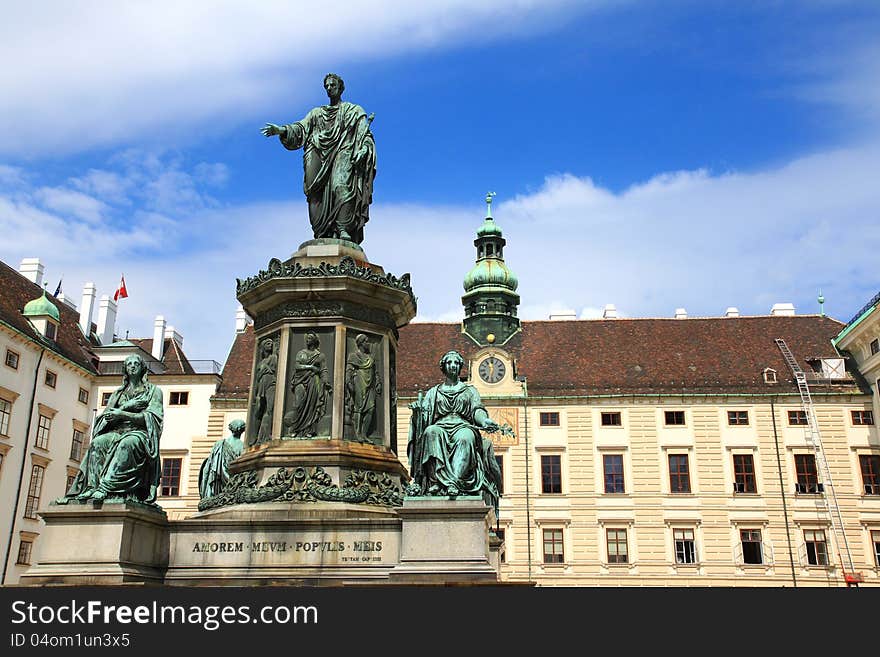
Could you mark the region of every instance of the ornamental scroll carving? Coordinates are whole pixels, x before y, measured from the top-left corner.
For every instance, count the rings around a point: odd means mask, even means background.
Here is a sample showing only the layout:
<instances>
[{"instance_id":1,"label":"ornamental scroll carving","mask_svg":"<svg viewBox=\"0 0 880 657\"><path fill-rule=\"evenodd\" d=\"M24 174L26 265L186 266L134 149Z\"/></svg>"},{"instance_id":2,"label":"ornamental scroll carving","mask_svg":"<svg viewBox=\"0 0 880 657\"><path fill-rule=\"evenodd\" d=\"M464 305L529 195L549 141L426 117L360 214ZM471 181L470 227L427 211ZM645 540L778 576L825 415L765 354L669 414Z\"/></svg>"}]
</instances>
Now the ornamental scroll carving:
<instances>
[{"instance_id":1,"label":"ornamental scroll carving","mask_svg":"<svg viewBox=\"0 0 880 657\"><path fill-rule=\"evenodd\" d=\"M351 256L344 256L337 265L324 262L317 266L312 265L304 266L300 262L285 263L276 258L271 259L266 270L262 270L255 275L246 279L236 279L237 283L236 294L240 295L257 287L266 281L277 278L341 277L345 276L367 281L405 292L412 298L414 305L416 301L412 291L409 272L399 278L389 273L383 275L366 266L359 266Z\"/></svg>"},{"instance_id":2,"label":"ornamental scroll carving","mask_svg":"<svg viewBox=\"0 0 880 657\"><path fill-rule=\"evenodd\" d=\"M220 494L201 500L197 508L202 511L235 504L269 502L315 502L320 501L353 503L395 507L403 504L403 497L401 489L388 474L358 470L349 474L342 487L333 484L331 476L319 466L310 473L303 467L289 469L282 467L277 470L263 486L258 486L257 474L253 471L239 473L233 476Z\"/></svg>"}]
</instances>

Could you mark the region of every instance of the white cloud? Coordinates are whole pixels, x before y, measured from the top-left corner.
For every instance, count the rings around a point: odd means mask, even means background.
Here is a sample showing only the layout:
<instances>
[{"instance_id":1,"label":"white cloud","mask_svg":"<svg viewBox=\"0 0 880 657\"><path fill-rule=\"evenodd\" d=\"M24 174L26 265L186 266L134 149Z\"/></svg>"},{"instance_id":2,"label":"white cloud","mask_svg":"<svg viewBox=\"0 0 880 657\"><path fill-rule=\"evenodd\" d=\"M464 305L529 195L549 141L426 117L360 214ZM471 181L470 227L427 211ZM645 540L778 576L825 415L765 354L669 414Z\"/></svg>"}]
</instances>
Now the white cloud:
<instances>
[{"instance_id":1,"label":"white cloud","mask_svg":"<svg viewBox=\"0 0 880 657\"><path fill-rule=\"evenodd\" d=\"M77 191L63 188L54 188L44 187L37 190L35 195L45 208L65 214L67 214L90 223L100 223L108 207L104 203L95 198Z\"/></svg>"},{"instance_id":2,"label":"white cloud","mask_svg":"<svg viewBox=\"0 0 880 657\"><path fill-rule=\"evenodd\" d=\"M280 0L244 4L236 0L196 3L157 0L149 3L90 2L86 3L54 3L50 9L38 3L11 3L4 7L0 36L0 98L0 152L27 154L76 152L97 145L143 141L157 130L211 131L213 117L248 116L257 108L264 108L281 98L311 97L315 79L330 62L340 69L346 62L434 48L479 37L483 41L514 33L531 32L584 5L568 0L423 0L419 2L388 0L329 1L308 9ZM591 7L609 4L604 0L593 0Z\"/></svg>"},{"instance_id":3,"label":"white cloud","mask_svg":"<svg viewBox=\"0 0 880 657\"><path fill-rule=\"evenodd\" d=\"M873 173L880 169L880 143L810 155L778 167L759 171L713 174L706 171L663 173L617 194L586 180L567 175L550 177L537 193L496 201L494 216L507 237L506 262L519 278L522 319L543 319L564 309L580 309L580 318L600 317L606 303L615 303L620 317L673 316L676 307L686 307L690 316L720 316L731 305L744 315L768 313L773 302L792 301L800 314L818 311L815 296L821 287L829 314L844 320L877 291L876 253L880 252L880 234L875 227L880 195ZM64 272L65 291L78 301L77 285L95 280L101 294L112 294L123 271L131 296L120 305L118 331L149 337L154 316L161 313L183 334L190 357L223 360L233 337L236 280L263 270L271 257L287 258L310 234L305 205L302 201L219 207L204 192L205 181L172 158L130 153L112 160L123 170L89 174L88 179L109 179L107 198L94 194L113 219L98 225L80 220L73 207L43 205L39 186L0 196L0 257L14 267L22 257L42 257L48 280ZM460 321L462 280L474 263L473 237L483 218L482 203L467 208L374 204L363 247L370 260L396 276L411 273L421 321ZM168 200L166 211L132 210L118 199L119 190L128 190L124 200L163 184L171 175L188 193ZM71 186L95 188L77 180Z\"/></svg>"}]
</instances>

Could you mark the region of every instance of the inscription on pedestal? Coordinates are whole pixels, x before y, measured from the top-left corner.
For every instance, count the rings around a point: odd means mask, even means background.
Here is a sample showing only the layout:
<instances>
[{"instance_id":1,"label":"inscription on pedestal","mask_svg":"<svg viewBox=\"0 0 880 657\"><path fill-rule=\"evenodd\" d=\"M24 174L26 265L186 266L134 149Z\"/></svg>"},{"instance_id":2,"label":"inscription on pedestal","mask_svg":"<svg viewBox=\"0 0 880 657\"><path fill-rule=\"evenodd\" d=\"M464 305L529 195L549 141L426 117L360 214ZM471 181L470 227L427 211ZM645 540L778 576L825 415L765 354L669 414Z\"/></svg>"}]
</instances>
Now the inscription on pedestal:
<instances>
[{"instance_id":1,"label":"inscription on pedestal","mask_svg":"<svg viewBox=\"0 0 880 657\"><path fill-rule=\"evenodd\" d=\"M177 536L178 547L174 566L227 567L244 566L302 566L360 564L368 563L394 565L397 560L399 538L394 533L382 532L330 538L313 533L306 533L284 537L235 533L224 536L197 537L190 534Z\"/></svg>"}]
</instances>

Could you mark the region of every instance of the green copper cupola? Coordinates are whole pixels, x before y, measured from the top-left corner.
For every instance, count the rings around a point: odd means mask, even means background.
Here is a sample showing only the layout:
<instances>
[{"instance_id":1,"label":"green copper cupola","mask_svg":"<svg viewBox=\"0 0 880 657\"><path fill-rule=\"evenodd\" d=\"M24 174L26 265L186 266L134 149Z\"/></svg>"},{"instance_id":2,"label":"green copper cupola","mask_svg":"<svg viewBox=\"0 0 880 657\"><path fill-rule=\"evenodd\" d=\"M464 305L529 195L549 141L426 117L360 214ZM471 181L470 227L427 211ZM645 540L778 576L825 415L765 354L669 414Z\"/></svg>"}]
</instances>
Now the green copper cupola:
<instances>
[{"instance_id":1,"label":"green copper cupola","mask_svg":"<svg viewBox=\"0 0 880 657\"><path fill-rule=\"evenodd\" d=\"M47 298L45 288L41 296L28 302L24 307L21 314L27 318L38 332L52 340L56 339L57 330L60 323L60 316L58 308Z\"/></svg>"},{"instance_id":2,"label":"green copper cupola","mask_svg":"<svg viewBox=\"0 0 880 657\"><path fill-rule=\"evenodd\" d=\"M517 311L520 299L516 291L518 284L517 276L506 266L503 256L503 250L506 243L500 228L494 221L491 205L494 192L486 194L487 212L485 220L478 230L474 242L477 252L476 264L465 277L463 282L465 293L461 298L465 310L464 331L481 346L504 344L520 327Z\"/></svg>"}]
</instances>

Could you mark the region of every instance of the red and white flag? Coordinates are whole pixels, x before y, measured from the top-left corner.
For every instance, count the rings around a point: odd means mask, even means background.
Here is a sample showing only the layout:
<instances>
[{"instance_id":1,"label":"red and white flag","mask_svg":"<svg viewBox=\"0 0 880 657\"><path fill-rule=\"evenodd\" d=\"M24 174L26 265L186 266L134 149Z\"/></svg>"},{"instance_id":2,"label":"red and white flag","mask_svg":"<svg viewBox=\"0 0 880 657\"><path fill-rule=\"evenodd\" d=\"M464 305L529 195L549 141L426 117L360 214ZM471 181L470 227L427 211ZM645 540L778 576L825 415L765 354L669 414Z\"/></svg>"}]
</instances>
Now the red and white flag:
<instances>
[{"instance_id":1,"label":"red and white flag","mask_svg":"<svg viewBox=\"0 0 880 657\"><path fill-rule=\"evenodd\" d=\"M124 278L124 275L122 275L120 284L114 295L114 302L121 298L127 298L128 296Z\"/></svg>"}]
</instances>

